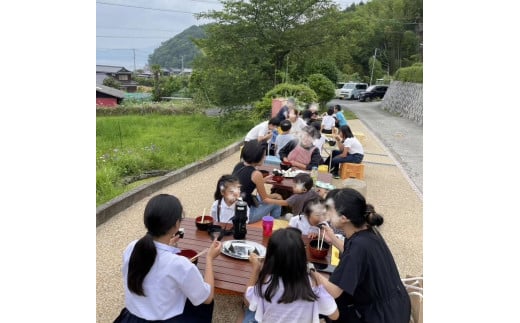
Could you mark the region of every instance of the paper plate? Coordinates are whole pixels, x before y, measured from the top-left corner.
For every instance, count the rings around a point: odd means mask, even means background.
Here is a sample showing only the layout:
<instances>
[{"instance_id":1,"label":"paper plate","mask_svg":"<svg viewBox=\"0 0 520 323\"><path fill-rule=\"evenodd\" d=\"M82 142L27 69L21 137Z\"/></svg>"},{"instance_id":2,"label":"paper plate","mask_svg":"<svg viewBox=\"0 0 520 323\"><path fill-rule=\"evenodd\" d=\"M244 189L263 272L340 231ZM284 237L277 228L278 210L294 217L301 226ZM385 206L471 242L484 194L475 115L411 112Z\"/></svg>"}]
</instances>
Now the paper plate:
<instances>
[{"instance_id":1,"label":"paper plate","mask_svg":"<svg viewBox=\"0 0 520 323\"><path fill-rule=\"evenodd\" d=\"M245 259L245 260L249 259L249 254L255 252L261 257L265 257L266 252L266 248L262 245L258 243L252 241L246 240L229 240L224 242L223 243L221 252L225 255L235 258L240 259Z\"/></svg>"}]
</instances>

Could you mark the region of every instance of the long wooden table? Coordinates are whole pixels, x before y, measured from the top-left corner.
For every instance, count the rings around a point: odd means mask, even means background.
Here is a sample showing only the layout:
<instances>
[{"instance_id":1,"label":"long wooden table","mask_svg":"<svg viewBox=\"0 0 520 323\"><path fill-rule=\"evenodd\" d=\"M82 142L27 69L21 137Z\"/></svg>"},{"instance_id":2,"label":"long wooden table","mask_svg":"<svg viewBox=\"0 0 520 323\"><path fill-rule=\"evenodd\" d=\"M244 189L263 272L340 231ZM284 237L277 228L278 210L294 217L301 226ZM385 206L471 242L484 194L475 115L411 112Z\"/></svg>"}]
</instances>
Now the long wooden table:
<instances>
[{"instance_id":1,"label":"long wooden table","mask_svg":"<svg viewBox=\"0 0 520 323\"><path fill-rule=\"evenodd\" d=\"M283 177L285 178L280 182L273 181L272 179L266 179L264 183L271 184L273 188L278 188L291 191L292 193L292 189L294 184L294 179L292 178L287 178ZM319 181L331 184L332 180L332 174L328 173L318 172L318 178L317 176L318 181ZM272 165L261 165L263 166L258 166L257 169L262 170L266 170L270 172L271 175L274 168L275 169L276 167Z\"/></svg>"},{"instance_id":2,"label":"long wooden table","mask_svg":"<svg viewBox=\"0 0 520 323\"><path fill-rule=\"evenodd\" d=\"M232 294L241 295L245 292L247 283L252 273L252 265L246 260L236 259L225 255L222 253L213 261L215 285L215 292L223 294ZM198 252L202 251L210 246L211 239L207 231L201 231L196 228L194 219L188 218L182 221L181 226L185 231L184 238L179 240L178 245L179 249L192 249ZM246 239L267 246L269 238L263 236L261 228L250 226L248 224ZM330 263L331 249L325 259L316 259L310 256L306 247L307 259L310 261L320 263ZM203 276L206 264L206 255L199 257L197 265ZM222 241L233 240L233 236L229 235L224 237ZM302 237L306 246L308 245L309 239L305 236ZM226 224L222 223L214 223L220 225L224 228ZM227 229L231 228L233 224L229 223Z\"/></svg>"}]
</instances>

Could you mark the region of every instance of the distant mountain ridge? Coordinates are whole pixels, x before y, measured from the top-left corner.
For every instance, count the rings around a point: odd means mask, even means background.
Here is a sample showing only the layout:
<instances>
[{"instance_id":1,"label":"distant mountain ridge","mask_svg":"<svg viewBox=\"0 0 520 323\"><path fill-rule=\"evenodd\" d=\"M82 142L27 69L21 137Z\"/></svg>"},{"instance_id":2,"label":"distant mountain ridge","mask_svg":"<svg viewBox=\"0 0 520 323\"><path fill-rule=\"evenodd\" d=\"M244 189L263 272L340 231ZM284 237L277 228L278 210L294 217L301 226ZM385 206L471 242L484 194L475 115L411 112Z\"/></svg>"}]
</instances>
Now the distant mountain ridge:
<instances>
[{"instance_id":1,"label":"distant mountain ridge","mask_svg":"<svg viewBox=\"0 0 520 323\"><path fill-rule=\"evenodd\" d=\"M206 38L206 34L202 26L193 25L170 39L164 42L149 55L148 64L150 66L154 64L158 64L164 68L192 68L194 58L201 53L200 51L192 41L192 39Z\"/></svg>"}]
</instances>

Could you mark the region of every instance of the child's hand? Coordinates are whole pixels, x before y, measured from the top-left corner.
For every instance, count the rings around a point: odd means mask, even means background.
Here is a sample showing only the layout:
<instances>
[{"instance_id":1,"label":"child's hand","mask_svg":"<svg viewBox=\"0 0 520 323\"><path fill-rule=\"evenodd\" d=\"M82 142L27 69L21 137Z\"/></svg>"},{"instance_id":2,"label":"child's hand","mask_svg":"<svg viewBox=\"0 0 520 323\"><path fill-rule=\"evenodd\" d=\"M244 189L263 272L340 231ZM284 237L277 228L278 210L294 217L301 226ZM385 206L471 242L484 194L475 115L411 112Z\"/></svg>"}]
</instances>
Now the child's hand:
<instances>
[{"instance_id":1,"label":"child's hand","mask_svg":"<svg viewBox=\"0 0 520 323\"><path fill-rule=\"evenodd\" d=\"M259 271L262 265L261 259L263 259L264 258L260 258L256 253L251 253L249 256L249 261L253 266L253 270L255 271Z\"/></svg>"}]
</instances>

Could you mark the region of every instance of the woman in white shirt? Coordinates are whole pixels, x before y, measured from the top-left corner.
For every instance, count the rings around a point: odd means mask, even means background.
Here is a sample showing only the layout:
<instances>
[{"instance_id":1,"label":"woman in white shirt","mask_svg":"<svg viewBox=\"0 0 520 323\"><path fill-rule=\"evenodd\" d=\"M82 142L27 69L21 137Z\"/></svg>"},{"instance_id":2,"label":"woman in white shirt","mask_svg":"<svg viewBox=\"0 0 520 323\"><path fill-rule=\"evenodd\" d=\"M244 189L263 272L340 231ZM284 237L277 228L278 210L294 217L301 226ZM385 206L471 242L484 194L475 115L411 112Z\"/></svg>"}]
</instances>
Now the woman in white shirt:
<instances>
[{"instance_id":1,"label":"woman in white shirt","mask_svg":"<svg viewBox=\"0 0 520 323\"><path fill-rule=\"evenodd\" d=\"M339 178L339 163L356 163L360 164L364 157L364 152L362 144L359 141L353 134L349 126L346 126L341 126L339 130L340 130L340 135L335 135L339 150L339 151L336 150L332 152L332 167L331 167L334 178Z\"/></svg>"},{"instance_id":2,"label":"woman in white shirt","mask_svg":"<svg viewBox=\"0 0 520 323\"><path fill-rule=\"evenodd\" d=\"M334 320L338 318L339 314L335 300L325 289L323 285L319 285L309 277L306 253L300 229L288 228L275 230L269 240L263 266L255 253L248 258L253 267L253 274L249 281L245 296L245 303L249 305L243 322L261 322L270 323L279 322L318 323L320 314L325 315Z\"/></svg>"},{"instance_id":3,"label":"woman in white shirt","mask_svg":"<svg viewBox=\"0 0 520 323\"><path fill-rule=\"evenodd\" d=\"M177 243L180 238L178 234L183 214L183 208L180 202L175 196L166 194L155 195L148 203L144 211L144 222L147 232L141 239L132 241L124 251L122 270L124 280L125 300L125 307L115 322L135 323L140 322L204 322L211 323L214 304L213 300L214 292L213 259L220 255L221 243L217 241L212 242L206 257L206 265L203 278L197 266L187 258L178 254L181 250L177 248Z\"/></svg>"}]
</instances>

